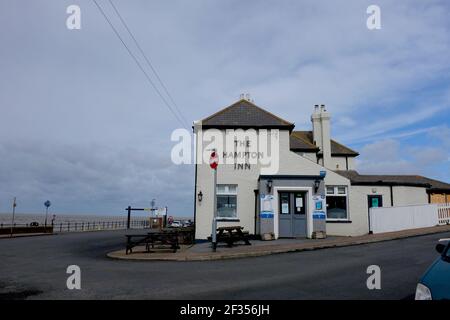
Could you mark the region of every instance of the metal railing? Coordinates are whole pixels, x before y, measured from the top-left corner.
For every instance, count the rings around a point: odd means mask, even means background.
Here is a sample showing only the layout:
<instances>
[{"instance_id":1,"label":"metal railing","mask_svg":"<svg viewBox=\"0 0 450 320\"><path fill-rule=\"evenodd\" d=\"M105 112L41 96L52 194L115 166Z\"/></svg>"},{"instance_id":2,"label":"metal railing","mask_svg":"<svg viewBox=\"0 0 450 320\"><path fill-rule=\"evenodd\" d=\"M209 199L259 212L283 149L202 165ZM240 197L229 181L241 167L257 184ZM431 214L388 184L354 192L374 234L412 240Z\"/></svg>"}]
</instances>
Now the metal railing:
<instances>
[{"instance_id":1,"label":"metal railing","mask_svg":"<svg viewBox=\"0 0 450 320\"><path fill-rule=\"evenodd\" d=\"M78 232L91 231L112 230L127 229L127 220L120 220L118 221L92 221L84 222L86 221L68 222L58 222L51 224L46 225L48 226L53 226L53 232ZM137 229L150 227L150 220L131 220L130 223L130 228L137 228ZM8 224L0 223L0 229L6 229L24 227L32 227L31 223L14 223L14 225ZM44 226L44 224L39 224L40 227Z\"/></svg>"}]
</instances>

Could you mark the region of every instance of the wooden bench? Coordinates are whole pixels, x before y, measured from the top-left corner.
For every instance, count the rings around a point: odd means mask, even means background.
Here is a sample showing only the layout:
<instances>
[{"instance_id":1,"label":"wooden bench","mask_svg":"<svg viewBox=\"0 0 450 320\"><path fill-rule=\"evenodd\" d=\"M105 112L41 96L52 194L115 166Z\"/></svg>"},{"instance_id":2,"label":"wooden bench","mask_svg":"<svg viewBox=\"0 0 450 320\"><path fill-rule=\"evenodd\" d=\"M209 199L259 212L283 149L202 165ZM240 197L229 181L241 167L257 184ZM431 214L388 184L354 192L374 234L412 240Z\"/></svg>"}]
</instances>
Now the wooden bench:
<instances>
[{"instance_id":1,"label":"wooden bench","mask_svg":"<svg viewBox=\"0 0 450 320\"><path fill-rule=\"evenodd\" d=\"M148 234L136 234L132 235L129 234L125 235L126 239L126 254L131 253L132 253L132 249L136 246L144 244L147 244L148 238Z\"/></svg>"},{"instance_id":2,"label":"wooden bench","mask_svg":"<svg viewBox=\"0 0 450 320\"><path fill-rule=\"evenodd\" d=\"M252 245L249 241L249 231L243 231L243 227L239 226L227 226L225 227L221 227L217 228L216 243L213 243L213 250L216 251L217 243L222 242L227 243L227 247L232 247L235 242L243 241L247 245Z\"/></svg>"},{"instance_id":3,"label":"wooden bench","mask_svg":"<svg viewBox=\"0 0 450 320\"><path fill-rule=\"evenodd\" d=\"M148 253L150 250L150 245L152 249L154 249L156 244L160 247L158 248L164 248L164 246L168 246L172 249L174 253L180 248L178 239L179 235L178 232L175 231L171 232L161 232L151 233L149 234L150 238L146 245L146 249Z\"/></svg>"},{"instance_id":4,"label":"wooden bench","mask_svg":"<svg viewBox=\"0 0 450 320\"><path fill-rule=\"evenodd\" d=\"M195 242L195 238L194 227L179 227L177 228L164 228L163 227L162 232L177 232L178 236L178 240L180 244L184 244L189 245L194 243Z\"/></svg>"},{"instance_id":5,"label":"wooden bench","mask_svg":"<svg viewBox=\"0 0 450 320\"><path fill-rule=\"evenodd\" d=\"M157 245L159 249L165 249L167 245L172 249L174 253L179 249L178 234L176 231L167 231L163 232L153 232L145 234L125 235L126 239L126 254L132 253L133 248L140 245L145 245L147 252L150 252L150 248L155 249L155 245Z\"/></svg>"}]
</instances>

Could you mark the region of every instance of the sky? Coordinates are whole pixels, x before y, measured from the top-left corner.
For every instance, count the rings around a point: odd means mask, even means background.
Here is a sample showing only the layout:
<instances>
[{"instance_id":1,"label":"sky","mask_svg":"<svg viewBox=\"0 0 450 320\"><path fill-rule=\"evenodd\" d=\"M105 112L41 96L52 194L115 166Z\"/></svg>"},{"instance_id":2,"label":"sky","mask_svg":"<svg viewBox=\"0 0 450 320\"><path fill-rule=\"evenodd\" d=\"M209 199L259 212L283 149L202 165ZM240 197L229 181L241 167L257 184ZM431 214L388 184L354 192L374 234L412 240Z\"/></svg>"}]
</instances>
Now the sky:
<instances>
[{"instance_id":1,"label":"sky","mask_svg":"<svg viewBox=\"0 0 450 320\"><path fill-rule=\"evenodd\" d=\"M249 93L256 104L296 124L298 131L311 129L310 117L314 104L325 104L332 115L332 137L360 152L357 163L359 173L420 174L450 183L450 3L446 1L380 1L220 0L162 1L112 0L124 20L162 80L182 115L177 119L153 88L92 0L43 0L37 1L1 0L0 8L0 212L10 212L13 197L17 196L18 212L43 212L45 200L51 199L53 212L72 214L124 214L125 206L148 207L153 198L158 206L168 206L169 214L188 217L193 214L194 170L193 165L175 165L170 161L171 133L184 125L189 128L193 121L203 118L236 101L241 93ZM154 83L159 84L108 0L96 0ZM366 25L368 5L377 4L381 10L381 29L369 30ZM77 4L81 10L81 29L68 30L66 8Z\"/></svg>"}]
</instances>

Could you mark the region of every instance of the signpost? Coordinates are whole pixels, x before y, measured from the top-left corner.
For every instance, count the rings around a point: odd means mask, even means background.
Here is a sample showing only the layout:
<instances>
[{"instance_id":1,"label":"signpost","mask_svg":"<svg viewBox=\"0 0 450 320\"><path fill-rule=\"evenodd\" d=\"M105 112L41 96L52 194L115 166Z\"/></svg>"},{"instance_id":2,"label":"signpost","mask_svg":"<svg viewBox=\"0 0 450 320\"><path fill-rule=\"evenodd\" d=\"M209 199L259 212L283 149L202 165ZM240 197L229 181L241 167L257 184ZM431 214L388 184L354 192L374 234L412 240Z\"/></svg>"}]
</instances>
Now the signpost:
<instances>
[{"instance_id":1,"label":"signpost","mask_svg":"<svg viewBox=\"0 0 450 320\"><path fill-rule=\"evenodd\" d=\"M47 226L48 210L48 209L51 205L51 203L48 199L44 204L46 208L45 224L44 222L45 227Z\"/></svg>"},{"instance_id":2,"label":"signpost","mask_svg":"<svg viewBox=\"0 0 450 320\"><path fill-rule=\"evenodd\" d=\"M143 211L146 209L142 208L133 208L130 206L129 206L124 210L126 210L128 214L127 219L127 229L130 229L131 211Z\"/></svg>"},{"instance_id":3,"label":"signpost","mask_svg":"<svg viewBox=\"0 0 450 320\"><path fill-rule=\"evenodd\" d=\"M10 235L12 238L13 234L14 223L15 217L15 209L17 205L16 202L16 197L14 197L13 204L12 218L11 231Z\"/></svg>"},{"instance_id":4,"label":"signpost","mask_svg":"<svg viewBox=\"0 0 450 320\"><path fill-rule=\"evenodd\" d=\"M131 221L131 211L150 211L151 213L150 221L151 225L152 228L153 224L153 214L151 214L155 211L162 212L167 215L167 207L163 208L156 208L155 205L155 200L154 198L151 202L151 208L133 208L130 206L124 209L127 211L127 229L130 229ZM165 210L160 210L163 209Z\"/></svg>"},{"instance_id":5,"label":"signpost","mask_svg":"<svg viewBox=\"0 0 450 320\"><path fill-rule=\"evenodd\" d=\"M214 189L213 196L213 210L212 231L211 237L213 249L215 252L216 248L216 245L217 241L216 237L217 223L216 219L217 217L217 201L216 197L217 187L217 171L219 160L217 153L215 149L213 149L212 153L211 153L209 162L211 169L213 169L214 170L213 175L214 173L213 191Z\"/></svg>"}]
</instances>

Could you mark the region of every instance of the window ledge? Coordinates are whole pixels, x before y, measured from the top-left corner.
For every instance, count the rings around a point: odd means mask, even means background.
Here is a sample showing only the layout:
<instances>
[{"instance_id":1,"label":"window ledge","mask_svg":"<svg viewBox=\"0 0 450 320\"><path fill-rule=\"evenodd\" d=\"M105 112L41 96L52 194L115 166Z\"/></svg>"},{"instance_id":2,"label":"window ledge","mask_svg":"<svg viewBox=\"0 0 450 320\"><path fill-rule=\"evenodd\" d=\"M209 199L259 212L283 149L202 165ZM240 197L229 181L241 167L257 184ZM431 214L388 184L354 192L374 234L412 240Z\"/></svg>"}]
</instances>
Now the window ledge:
<instances>
[{"instance_id":1,"label":"window ledge","mask_svg":"<svg viewBox=\"0 0 450 320\"><path fill-rule=\"evenodd\" d=\"M326 220L326 223L352 223L352 221L350 220Z\"/></svg>"}]
</instances>

